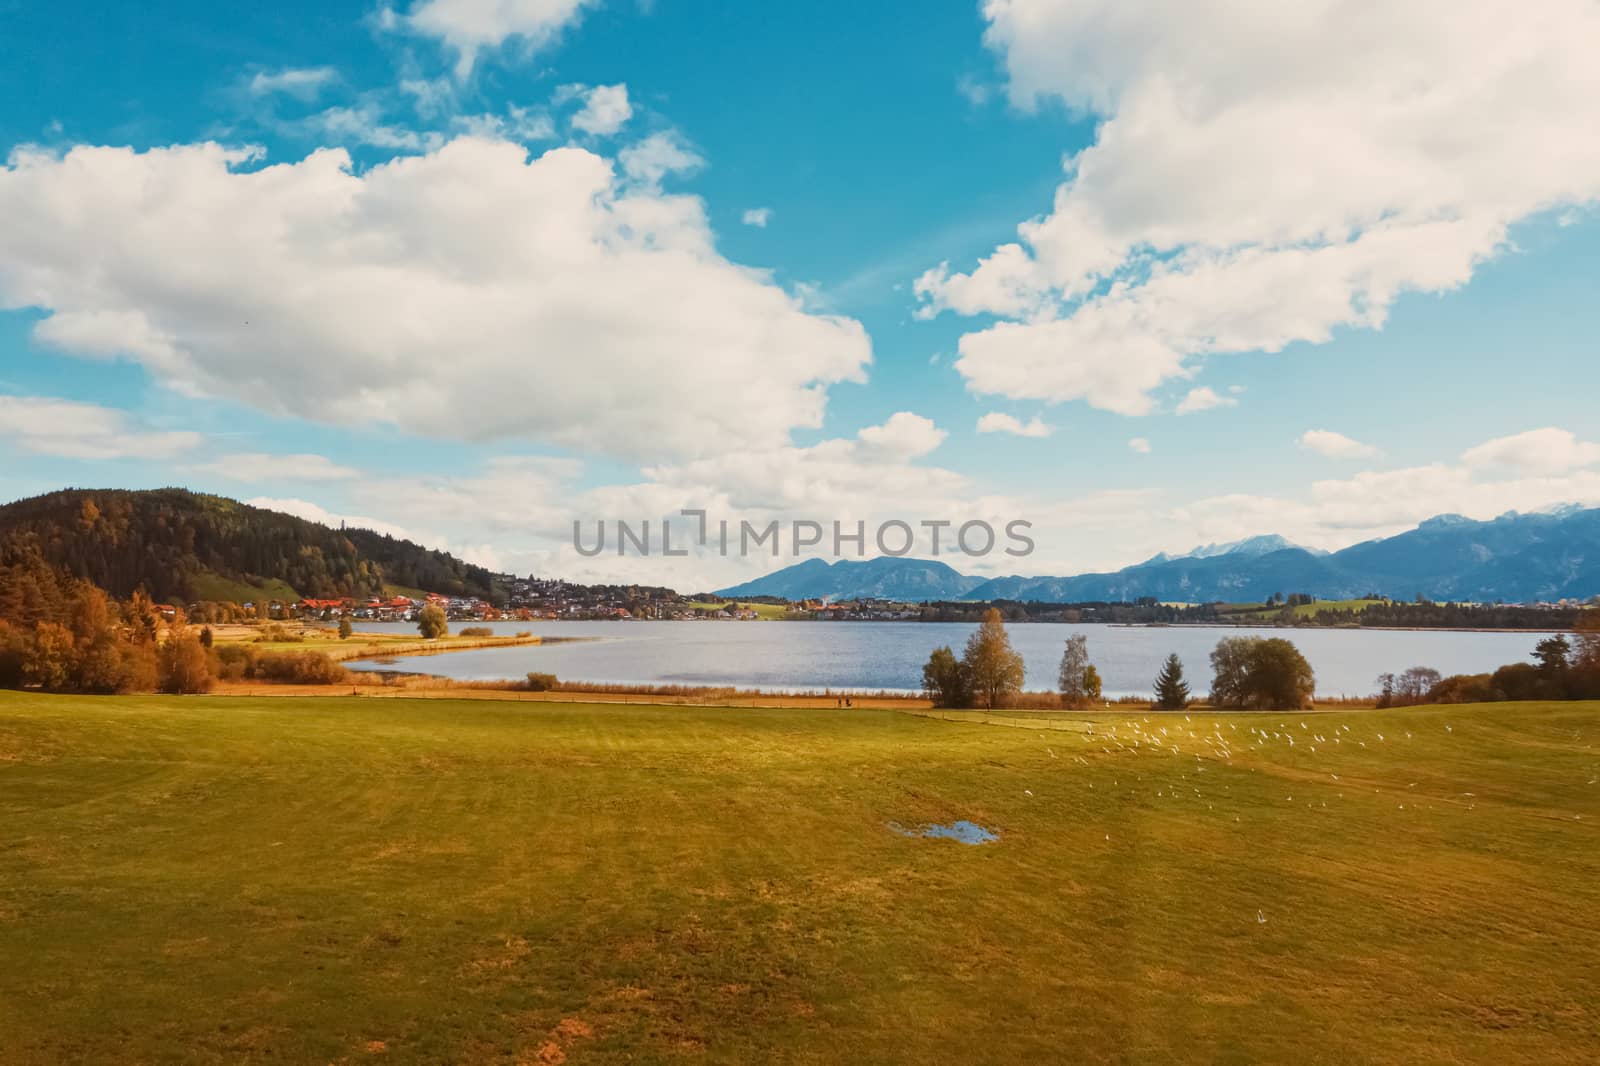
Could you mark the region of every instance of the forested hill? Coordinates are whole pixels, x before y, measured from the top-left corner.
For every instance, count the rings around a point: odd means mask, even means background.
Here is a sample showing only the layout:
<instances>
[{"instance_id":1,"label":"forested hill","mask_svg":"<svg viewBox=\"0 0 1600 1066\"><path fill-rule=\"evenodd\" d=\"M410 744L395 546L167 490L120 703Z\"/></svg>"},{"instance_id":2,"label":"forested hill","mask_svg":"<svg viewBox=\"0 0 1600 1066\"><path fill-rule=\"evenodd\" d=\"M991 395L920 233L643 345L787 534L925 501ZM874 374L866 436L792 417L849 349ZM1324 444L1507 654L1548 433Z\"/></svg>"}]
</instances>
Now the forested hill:
<instances>
[{"instance_id":1,"label":"forested hill","mask_svg":"<svg viewBox=\"0 0 1600 1066\"><path fill-rule=\"evenodd\" d=\"M122 599L141 586L158 601L327 598L383 594L386 585L457 595L493 596L490 572L420 545L365 530L337 530L283 513L252 507L227 498L174 489L143 491L69 489L0 506L0 576L18 580L41 564L62 574L89 581Z\"/></svg>"}]
</instances>

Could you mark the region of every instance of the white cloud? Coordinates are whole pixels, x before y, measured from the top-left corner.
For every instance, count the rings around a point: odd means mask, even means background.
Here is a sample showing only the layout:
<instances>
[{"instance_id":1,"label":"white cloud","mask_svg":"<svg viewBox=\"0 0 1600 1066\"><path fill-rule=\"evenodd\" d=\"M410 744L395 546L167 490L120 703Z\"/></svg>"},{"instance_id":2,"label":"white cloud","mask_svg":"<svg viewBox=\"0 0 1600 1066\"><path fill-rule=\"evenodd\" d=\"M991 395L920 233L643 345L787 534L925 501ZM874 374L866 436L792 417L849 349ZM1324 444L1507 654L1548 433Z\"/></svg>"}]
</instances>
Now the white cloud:
<instances>
[{"instance_id":1,"label":"white cloud","mask_svg":"<svg viewBox=\"0 0 1600 1066\"><path fill-rule=\"evenodd\" d=\"M553 139L556 133L554 123L548 115L536 110L510 105L504 115L491 113L452 116L451 125L454 130L469 136L488 139L506 139L525 143Z\"/></svg>"},{"instance_id":2,"label":"white cloud","mask_svg":"<svg viewBox=\"0 0 1600 1066\"><path fill-rule=\"evenodd\" d=\"M195 471L244 482L277 481L323 481L352 479L362 475L359 470L336 463L324 456L312 454L232 453L219 456L210 462L193 466Z\"/></svg>"},{"instance_id":3,"label":"white cloud","mask_svg":"<svg viewBox=\"0 0 1600 1066\"><path fill-rule=\"evenodd\" d=\"M743 212L741 220L744 225L760 228L766 228L773 214L771 207L760 207L748 209Z\"/></svg>"},{"instance_id":4,"label":"white cloud","mask_svg":"<svg viewBox=\"0 0 1600 1066\"><path fill-rule=\"evenodd\" d=\"M444 137L436 132L415 130L386 121L380 105L371 97L351 106L336 106L284 125L307 136L326 142L338 144L363 145L386 149L413 152L436 149L443 143Z\"/></svg>"},{"instance_id":5,"label":"white cloud","mask_svg":"<svg viewBox=\"0 0 1600 1066\"><path fill-rule=\"evenodd\" d=\"M1202 386L1191 389L1179 403L1176 408L1176 414L1183 415L1221 407L1237 406L1238 401L1232 397L1222 396L1209 387Z\"/></svg>"},{"instance_id":6,"label":"white cloud","mask_svg":"<svg viewBox=\"0 0 1600 1066\"><path fill-rule=\"evenodd\" d=\"M297 498L254 497L240 502L250 506L285 513L334 528L344 525L372 530L376 532L422 544L427 547L444 550L442 539L424 539L426 535L418 535L401 526L374 517L335 513L313 502Z\"/></svg>"},{"instance_id":7,"label":"white cloud","mask_svg":"<svg viewBox=\"0 0 1600 1066\"><path fill-rule=\"evenodd\" d=\"M298 161L244 171L253 154L207 144L141 151L81 146L63 156L21 151L1 171L0 308L41 308L38 338L80 356L132 358L166 385L192 394L228 397L266 411L345 425L393 424L427 435L472 439L535 438L600 454L670 456L782 445L792 429L820 425L830 383L863 380L871 345L858 322L806 311L766 276L720 257L699 199L619 184L607 159L581 149L557 148L533 159L517 144L462 138L426 155L400 158L355 174L343 150L322 150Z\"/></svg>"},{"instance_id":8,"label":"white cloud","mask_svg":"<svg viewBox=\"0 0 1600 1066\"><path fill-rule=\"evenodd\" d=\"M1553 475L1600 463L1600 443L1582 442L1570 431L1553 427L1548 427L1488 441L1465 452L1461 460L1467 467L1508 467L1529 475Z\"/></svg>"},{"instance_id":9,"label":"white cloud","mask_svg":"<svg viewBox=\"0 0 1600 1066\"><path fill-rule=\"evenodd\" d=\"M1048 437L1053 431L1052 427L1044 423L1040 417L1036 416L1024 423L1014 416L1003 412L990 412L981 416L977 423L977 431L981 433L1006 433L1024 437L1037 438Z\"/></svg>"},{"instance_id":10,"label":"white cloud","mask_svg":"<svg viewBox=\"0 0 1600 1066\"><path fill-rule=\"evenodd\" d=\"M643 140L625 148L619 154L618 160L624 173L632 180L648 187L656 187L667 174L688 174L704 165L704 161L675 131L663 131L651 135Z\"/></svg>"},{"instance_id":11,"label":"white cloud","mask_svg":"<svg viewBox=\"0 0 1600 1066\"><path fill-rule=\"evenodd\" d=\"M439 39L457 54L456 73L461 79L469 75L481 50L500 46L509 39L520 38L531 51L545 47L565 28L575 23L592 0L419 0L404 17L385 19L387 23L404 26L412 32Z\"/></svg>"},{"instance_id":12,"label":"white cloud","mask_svg":"<svg viewBox=\"0 0 1600 1066\"><path fill-rule=\"evenodd\" d=\"M910 412L897 412L883 424L865 428L858 433L858 440L872 453L901 461L907 461L935 450L947 436L945 431L937 428L931 420Z\"/></svg>"},{"instance_id":13,"label":"white cloud","mask_svg":"<svg viewBox=\"0 0 1600 1066\"><path fill-rule=\"evenodd\" d=\"M122 411L93 404L40 397L0 396L0 438L8 438L21 450L32 454L87 460L131 458L144 459L167 459L197 447L201 439L197 433L180 431L162 432L137 428Z\"/></svg>"},{"instance_id":14,"label":"white cloud","mask_svg":"<svg viewBox=\"0 0 1600 1066\"><path fill-rule=\"evenodd\" d=\"M1150 442L1147 438L1139 437L1135 437L1128 440L1128 445L1131 450L1139 454L1149 454L1152 450Z\"/></svg>"},{"instance_id":15,"label":"white cloud","mask_svg":"<svg viewBox=\"0 0 1600 1066\"><path fill-rule=\"evenodd\" d=\"M1380 328L1401 293L1456 289L1506 244L1509 226L1542 212L1590 203L1600 195L1600 70L1589 43L1600 37L1600 10L1589 0L1548 0L1534 18L1514 0L1359 0L1271 6L1250 1L987 0L987 42L1006 64L1012 101L1025 109L1056 101L1101 118L1094 143L1069 160L1049 215L1020 225L1018 236L964 274L940 265L917 280L922 313L996 314L1011 319L963 336L958 366L972 390L1020 399L1076 400L1129 415L1149 412L1151 391L1211 353L1279 350L1295 342L1324 343L1339 328Z\"/></svg>"},{"instance_id":16,"label":"white cloud","mask_svg":"<svg viewBox=\"0 0 1600 1066\"><path fill-rule=\"evenodd\" d=\"M575 129L597 136L608 136L617 133L632 116L633 111L625 84L601 85L579 91L585 102L570 122Z\"/></svg>"},{"instance_id":17,"label":"white cloud","mask_svg":"<svg viewBox=\"0 0 1600 1066\"><path fill-rule=\"evenodd\" d=\"M329 66L310 68L288 68L276 71L263 71L255 73L247 83L250 92L258 96L281 93L303 100L314 99L326 85L336 77L335 70Z\"/></svg>"},{"instance_id":18,"label":"white cloud","mask_svg":"<svg viewBox=\"0 0 1600 1066\"><path fill-rule=\"evenodd\" d=\"M1299 439L1300 446L1329 458L1364 458L1379 455L1378 449L1337 432L1319 429L1306 431Z\"/></svg>"}]
</instances>

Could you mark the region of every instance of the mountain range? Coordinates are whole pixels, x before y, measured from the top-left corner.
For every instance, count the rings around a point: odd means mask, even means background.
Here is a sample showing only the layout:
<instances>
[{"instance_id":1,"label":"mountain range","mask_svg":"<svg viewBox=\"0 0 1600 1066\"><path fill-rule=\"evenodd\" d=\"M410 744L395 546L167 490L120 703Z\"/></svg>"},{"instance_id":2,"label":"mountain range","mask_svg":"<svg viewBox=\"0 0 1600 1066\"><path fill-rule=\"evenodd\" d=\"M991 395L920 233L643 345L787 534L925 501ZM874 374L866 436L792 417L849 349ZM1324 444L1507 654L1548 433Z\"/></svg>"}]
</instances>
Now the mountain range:
<instances>
[{"instance_id":1,"label":"mountain range","mask_svg":"<svg viewBox=\"0 0 1600 1066\"><path fill-rule=\"evenodd\" d=\"M1422 596L1436 601L1519 602L1591 597L1600 594L1600 510L1569 506L1534 514L1509 512L1488 522L1442 514L1396 536L1368 541L1331 553L1301 548L1274 534L1226 544L1208 545L1177 557L1162 554L1116 572L1057 576L975 578L939 561L884 557L865 561L812 559L720 592L731 598L765 595L836 600L878 598L906 601L1011 599L1047 602L1124 602L1150 597L1167 602L1255 602L1277 593L1308 593L1323 599L1348 599L1376 593L1400 600Z\"/></svg>"}]
</instances>

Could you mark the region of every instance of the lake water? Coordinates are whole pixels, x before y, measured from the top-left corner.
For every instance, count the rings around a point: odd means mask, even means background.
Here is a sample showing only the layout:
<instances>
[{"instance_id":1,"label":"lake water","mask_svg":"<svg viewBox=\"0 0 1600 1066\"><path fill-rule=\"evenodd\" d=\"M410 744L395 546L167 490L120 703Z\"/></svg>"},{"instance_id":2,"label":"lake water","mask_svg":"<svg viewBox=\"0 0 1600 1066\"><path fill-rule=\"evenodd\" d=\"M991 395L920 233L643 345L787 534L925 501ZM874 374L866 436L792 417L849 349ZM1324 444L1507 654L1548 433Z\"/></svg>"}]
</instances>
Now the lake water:
<instances>
[{"instance_id":1,"label":"lake water","mask_svg":"<svg viewBox=\"0 0 1600 1066\"><path fill-rule=\"evenodd\" d=\"M529 631L542 636L596 638L562 643L468 650L428 657L349 663L352 669L426 672L464 680L513 679L538 670L568 681L729 686L775 690L914 690L921 686L921 669L933 648L949 644L959 655L974 623L819 622L573 621L487 623L498 635ZM1448 674L1486 672L1506 663L1526 660L1542 633L1180 627L1141 628L1106 625L1029 623L1008 626L1013 645L1025 658L1028 689L1053 691L1065 638L1078 631L1087 635L1090 658L1100 672L1107 696L1147 695L1166 655L1175 651L1182 659L1192 691L1203 693L1210 683L1208 654L1222 636L1281 636L1295 643L1315 669L1317 694L1330 697L1371 695L1376 675L1422 665ZM413 623L362 623L361 631L416 633Z\"/></svg>"}]
</instances>

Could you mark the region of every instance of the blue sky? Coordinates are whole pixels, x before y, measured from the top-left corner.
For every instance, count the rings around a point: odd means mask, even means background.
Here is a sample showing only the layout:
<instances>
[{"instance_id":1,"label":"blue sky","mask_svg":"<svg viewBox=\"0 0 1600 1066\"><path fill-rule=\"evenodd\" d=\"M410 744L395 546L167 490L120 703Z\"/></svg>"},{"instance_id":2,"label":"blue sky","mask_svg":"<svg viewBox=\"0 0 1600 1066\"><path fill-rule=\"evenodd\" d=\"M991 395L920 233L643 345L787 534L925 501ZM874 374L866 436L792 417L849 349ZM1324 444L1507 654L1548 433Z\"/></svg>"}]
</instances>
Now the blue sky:
<instances>
[{"instance_id":1,"label":"blue sky","mask_svg":"<svg viewBox=\"0 0 1600 1066\"><path fill-rule=\"evenodd\" d=\"M0 498L62 487L179 485L387 526L505 568L689 585L731 583L773 560L577 558L568 544L572 519L655 517L698 505L735 519L1027 518L1035 524L1036 559L948 558L965 571L1077 572L1263 532L1330 549L1453 510L1479 517L1573 501L1600 505L1599 354L1600 150L1592 146L1600 88L1580 45L1598 29L1592 4L1557 0L1539 25L1494 32L1516 10L1497 0L1394 11L1380 3L1276 17L1231 0L1205 5L1008 0L987 5L716 5L558 0L425 0L396 6L287 3L243 12L175 2L82 15L38 5L0 4L10 60L0 71L0 212L13 223L0 233Z\"/></svg>"}]
</instances>

